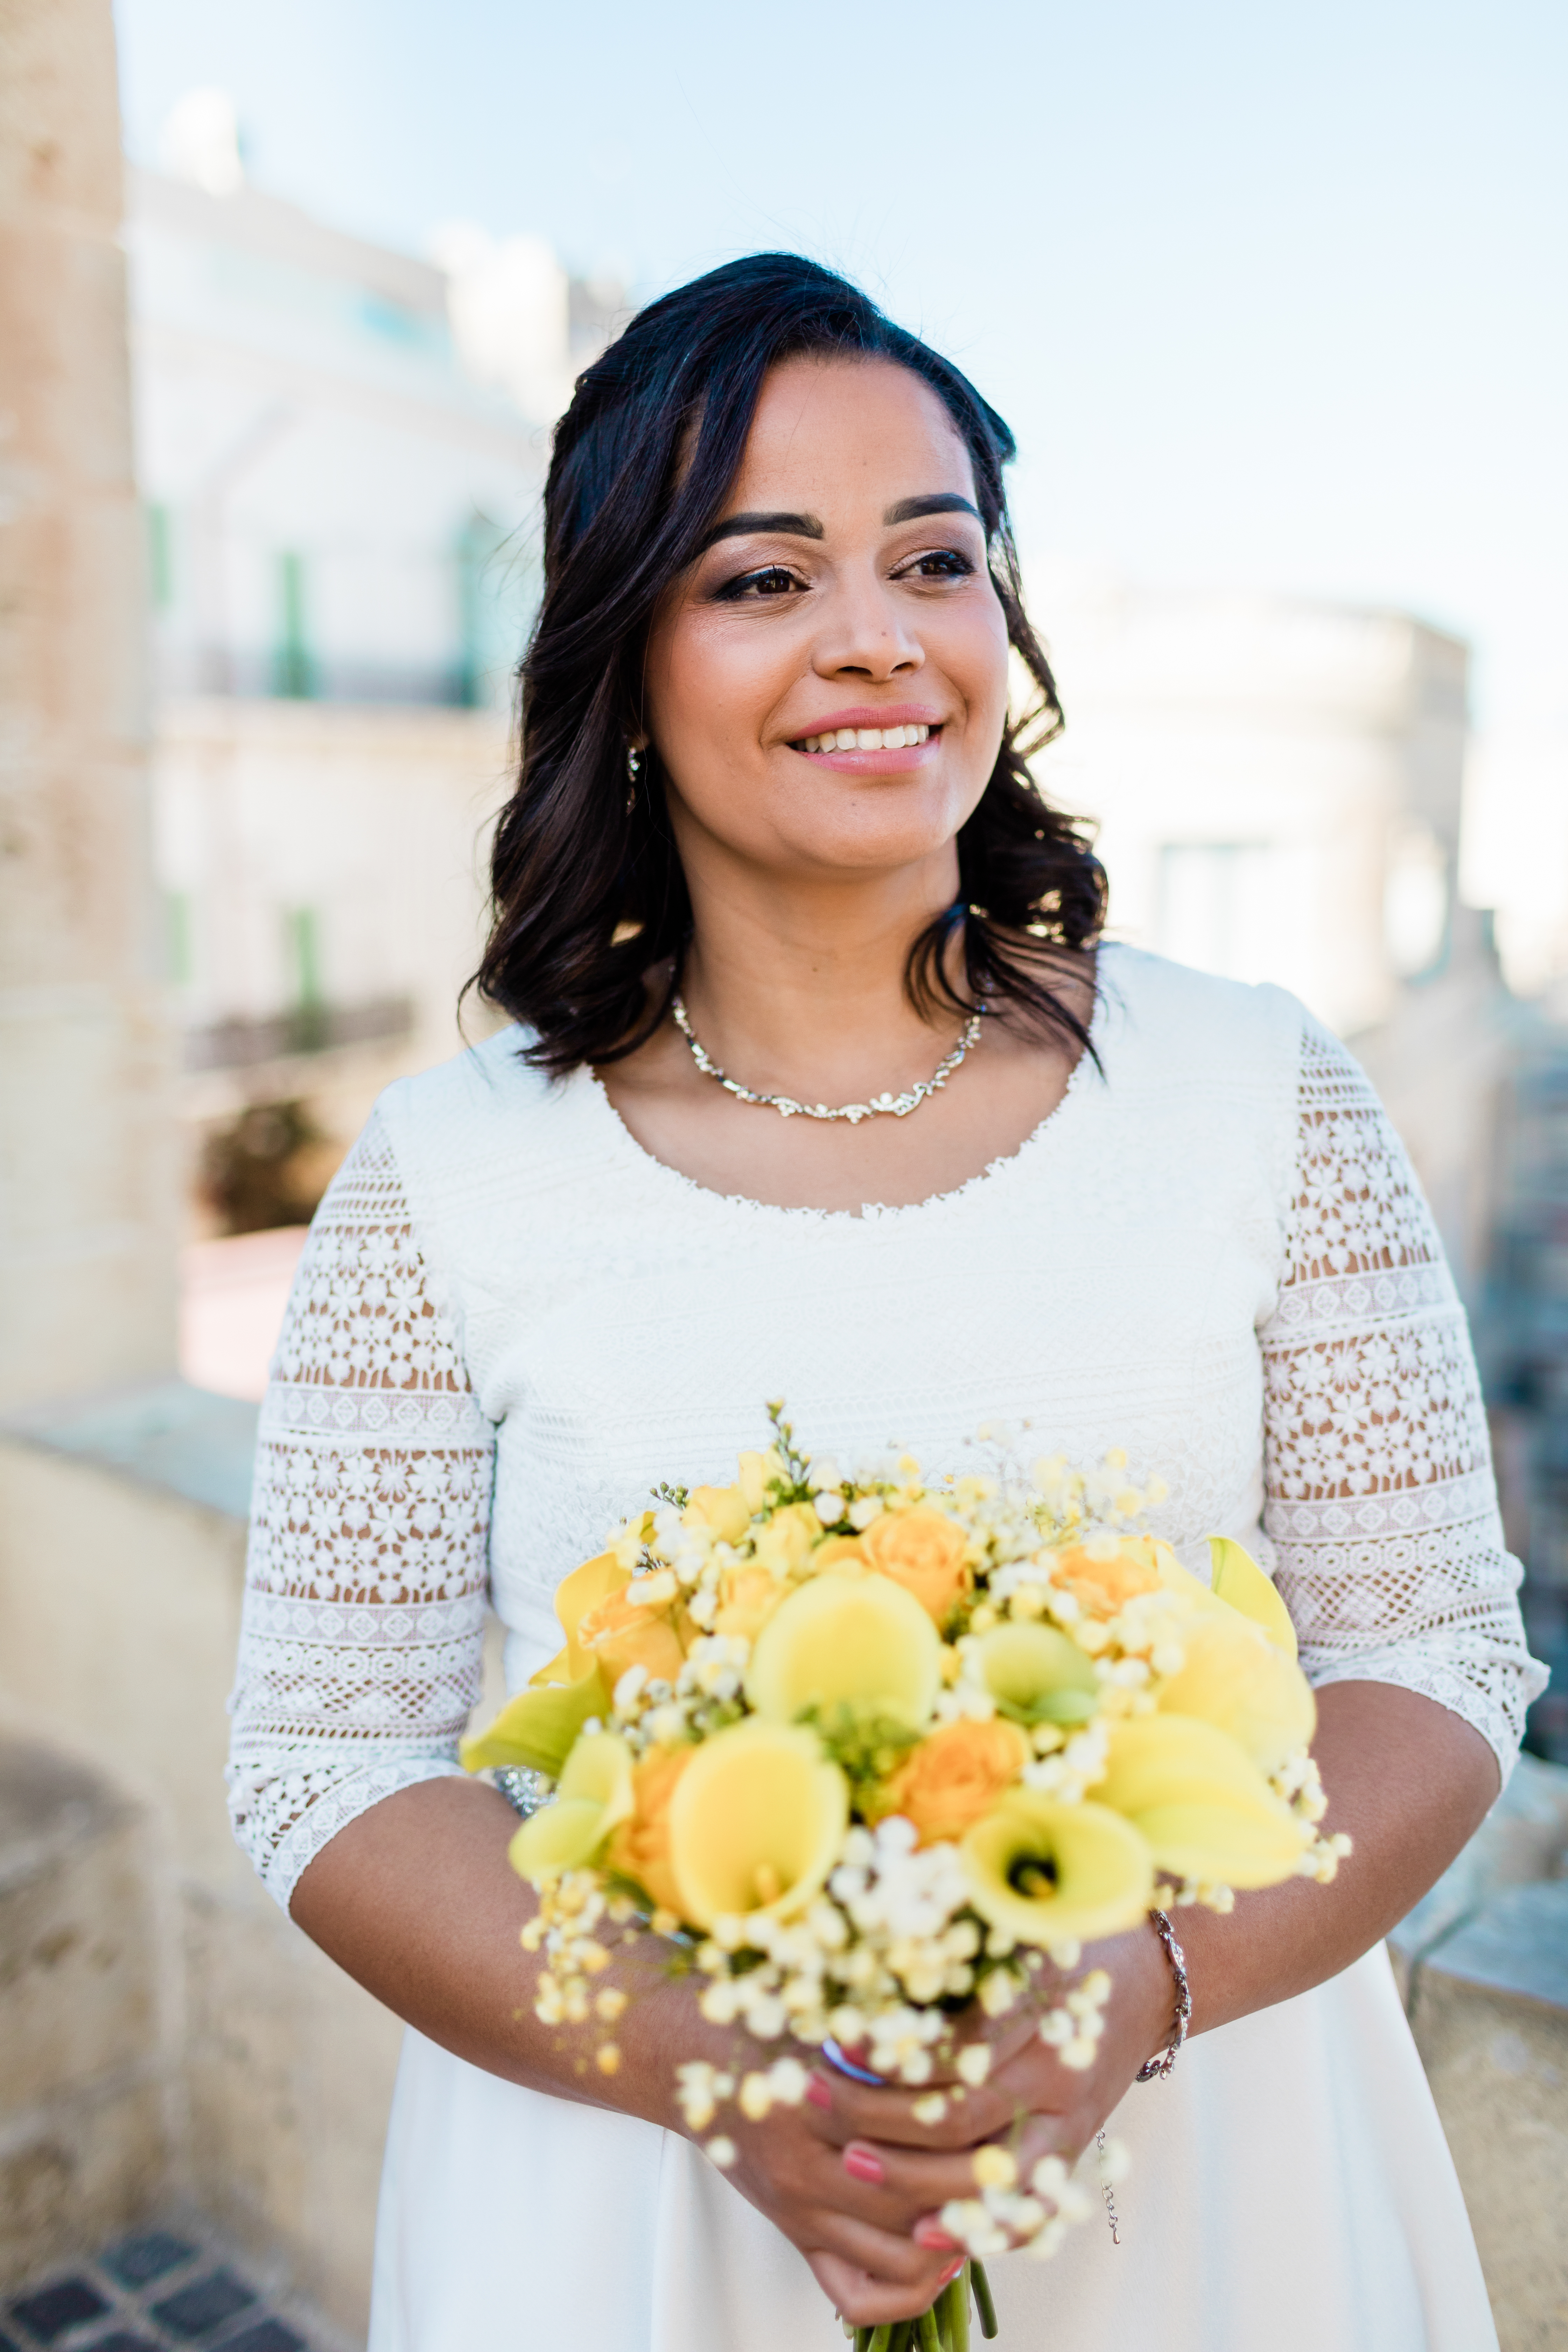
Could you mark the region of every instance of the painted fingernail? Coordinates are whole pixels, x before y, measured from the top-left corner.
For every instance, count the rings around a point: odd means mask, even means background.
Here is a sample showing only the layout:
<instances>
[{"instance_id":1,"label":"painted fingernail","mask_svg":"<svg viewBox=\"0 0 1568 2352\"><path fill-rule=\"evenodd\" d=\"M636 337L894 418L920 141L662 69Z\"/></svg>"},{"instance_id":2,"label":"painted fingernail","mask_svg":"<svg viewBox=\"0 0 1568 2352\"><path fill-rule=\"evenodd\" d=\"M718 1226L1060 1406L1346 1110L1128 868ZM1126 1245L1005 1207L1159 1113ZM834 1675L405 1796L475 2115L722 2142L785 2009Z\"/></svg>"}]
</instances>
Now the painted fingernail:
<instances>
[{"instance_id":1,"label":"painted fingernail","mask_svg":"<svg viewBox=\"0 0 1568 2352\"><path fill-rule=\"evenodd\" d=\"M842 2164L847 2172L857 2180L872 2185L881 2185L886 2178L883 2164L869 2148L852 2143L843 2150Z\"/></svg>"},{"instance_id":2,"label":"painted fingernail","mask_svg":"<svg viewBox=\"0 0 1568 2352\"><path fill-rule=\"evenodd\" d=\"M952 2263L942 2274L939 2283L940 2286L945 2288L957 2277L963 2267L963 2260L961 2258Z\"/></svg>"},{"instance_id":3,"label":"painted fingernail","mask_svg":"<svg viewBox=\"0 0 1568 2352\"><path fill-rule=\"evenodd\" d=\"M926 2251L945 2252L955 2250L957 2242L942 2226L934 2217L926 2217L917 2224L912 2233L914 2242Z\"/></svg>"},{"instance_id":4,"label":"painted fingernail","mask_svg":"<svg viewBox=\"0 0 1568 2352\"><path fill-rule=\"evenodd\" d=\"M814 2073L808 2079L805 2094L806 2099L819 2110L830 2110L834 2100L831 2088L824 2077Z\"/></svg>"}]
</instances>

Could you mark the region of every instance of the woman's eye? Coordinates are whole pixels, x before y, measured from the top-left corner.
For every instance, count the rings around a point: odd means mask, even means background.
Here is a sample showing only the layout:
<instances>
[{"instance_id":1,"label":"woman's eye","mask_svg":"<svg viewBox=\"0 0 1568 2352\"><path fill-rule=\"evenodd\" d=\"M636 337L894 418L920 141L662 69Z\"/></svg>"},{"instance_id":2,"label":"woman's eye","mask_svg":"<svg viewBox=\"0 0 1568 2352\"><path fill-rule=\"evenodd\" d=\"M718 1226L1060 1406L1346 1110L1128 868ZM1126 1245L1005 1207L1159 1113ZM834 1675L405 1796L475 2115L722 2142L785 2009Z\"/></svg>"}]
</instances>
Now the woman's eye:
<instances>
[{"instance_id":1,"label":"woman's eye","mask_svg":"<svg viewBox=\"0 0 1568 2352\"><path fill-rule=\"evenodd\" d=\"M940 550L931 551L917 558L900 576L933 579L967 577L973 574L974 566L971 560L959 550Z\"/></svg>"},{"instance_id":2,"label":"woman's eye","mask_svg":"<svg viewBox=\"0 0 1568 2352\"><path fill-rule=\"evenodd\" d=\"M750 597L771 597L796 591L804 585L785 566L771 565L741 576L724 584L717 593L720 597L728 600L738 600Z\"/></svg>"}]
</instances>

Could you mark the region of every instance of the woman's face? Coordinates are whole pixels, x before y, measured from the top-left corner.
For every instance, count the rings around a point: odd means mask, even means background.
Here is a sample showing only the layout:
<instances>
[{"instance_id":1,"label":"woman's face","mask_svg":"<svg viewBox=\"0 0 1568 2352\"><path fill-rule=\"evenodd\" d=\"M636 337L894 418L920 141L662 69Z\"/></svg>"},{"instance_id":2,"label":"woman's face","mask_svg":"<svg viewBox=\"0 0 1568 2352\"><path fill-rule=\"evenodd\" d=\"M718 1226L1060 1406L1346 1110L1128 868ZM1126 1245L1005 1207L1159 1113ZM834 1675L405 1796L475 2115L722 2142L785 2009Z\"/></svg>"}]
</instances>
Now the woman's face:
<instances>
[{"instance_id":1,"label":"woman's face","mask_svg":"<svg viewBox=\"0 0 1568 2352\"><path fill-rule=\"evenodd\" d=\"M777 366L765 381L737 478L705 551L667 599L650 632L646 676L647 728L669 779L671 817L689 871L710 860L825 879L938 864L936 904L956 881L952 839L979 800L994 765L1005 719L1007 656L1005 616L990 580L969 457L939 398L913 373L889 362L801 359Z\"/></svg>"}]
</instances>

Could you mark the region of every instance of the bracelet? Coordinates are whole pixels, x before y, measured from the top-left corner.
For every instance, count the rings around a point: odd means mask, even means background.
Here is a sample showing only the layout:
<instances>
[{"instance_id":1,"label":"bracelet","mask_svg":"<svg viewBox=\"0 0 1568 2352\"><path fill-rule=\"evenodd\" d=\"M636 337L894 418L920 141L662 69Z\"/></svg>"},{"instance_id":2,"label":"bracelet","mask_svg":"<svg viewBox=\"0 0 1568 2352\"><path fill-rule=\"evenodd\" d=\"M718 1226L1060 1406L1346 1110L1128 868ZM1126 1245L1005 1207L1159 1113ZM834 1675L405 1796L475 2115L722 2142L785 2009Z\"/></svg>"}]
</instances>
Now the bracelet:
<instances>
[{"instance_id":1,"label":"bracelet","mask_svg":"<svg viewBox=\"0 0 1568 2352\"><path fill-rule=\"evenodd\" d=\"M1184 1950L1176 1938L1166 1913L1157 1909L1148 1915L1171 1967L1176 1988L1175 2032L1172 2041L1163 2053L1146 2062L1134 2078L1139 2083L1168 2078L1187 2036L1193 2007Z\"/></svg>"}]
</instances>

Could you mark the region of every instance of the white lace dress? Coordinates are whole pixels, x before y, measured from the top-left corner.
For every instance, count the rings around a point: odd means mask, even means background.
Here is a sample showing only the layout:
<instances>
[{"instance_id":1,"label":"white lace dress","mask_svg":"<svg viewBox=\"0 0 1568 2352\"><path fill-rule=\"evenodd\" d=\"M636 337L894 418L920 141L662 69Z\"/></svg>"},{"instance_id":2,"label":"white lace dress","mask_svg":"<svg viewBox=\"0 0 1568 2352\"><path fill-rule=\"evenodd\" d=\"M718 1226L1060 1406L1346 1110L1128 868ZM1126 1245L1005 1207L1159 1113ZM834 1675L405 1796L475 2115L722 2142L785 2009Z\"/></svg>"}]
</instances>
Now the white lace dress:
<instances>
[{"instance_id":1,"label":"white lace dress","mask_svg":"<svg viewBox=\"0 0 1568 2352\"><path fill-rule=\"evenodd\" d=\"M805 1441L853 1459L898 1441L934 1470L954 1465L980 1423L1003 1419L1084 1463L1116 1444L1170 1486L1159 1528L1201 1572L1210 1530L1237 1535L1272 1569L1315 1680L1380 1679L1428 1695L1480 1729L1508 1770L1534 1677L1523 1647L1464 1320L1410 1167L1356 1064L1279 990L1238 988L1114 946L1102 952L1095 1042L1058 1110L1021 1150L952 1195L858 1216L773 1209L702 1191L641 1150L587 1071L552 1087L522 1066L514 1032L386 1093L315 1220L264 1407L231 1777L236 1830L281 1904L313 1854L360 1811L404 1785L454 1771L457 1738L477 1696L486 1593L504 1623L512 1688L557 1646L552 1589L658 1477L722 1480L780 1392ZM1457 2181L1381 1948L1317 1990L1198 2039L1168 2082L1130 2090L1114 2124L1132 2150L1119 2247L1089 2223L1048 2266L1013 2257L997 2266L1005 2345L1104 2352L1481 2352L1496 2343ZM803 2260L681 2137L494 2079L410 2032L390 2126L375 2273L372 2352L836 2352L843 2339Z\"/></svg>"}]
</instances>

